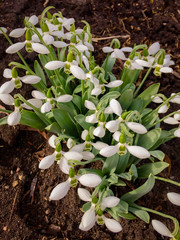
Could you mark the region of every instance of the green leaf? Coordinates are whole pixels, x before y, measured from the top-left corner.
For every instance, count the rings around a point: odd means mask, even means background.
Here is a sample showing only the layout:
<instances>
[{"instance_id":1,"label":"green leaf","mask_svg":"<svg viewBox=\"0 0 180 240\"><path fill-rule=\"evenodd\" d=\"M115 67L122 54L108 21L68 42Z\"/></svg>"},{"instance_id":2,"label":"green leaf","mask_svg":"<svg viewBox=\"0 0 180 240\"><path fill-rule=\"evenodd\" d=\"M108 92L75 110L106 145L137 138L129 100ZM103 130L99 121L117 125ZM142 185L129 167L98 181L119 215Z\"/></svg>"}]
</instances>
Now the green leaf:
<instances>
[{"instance_id":1,"label":"green leaf","mask_svg":"<svg viewBox=\"0 0 180 240\"><path fill-rule=\"evenodd\" d=\"M125 194L121 197L121 199L130 203L135 201L137 200L146 194L151 191L155 183L155 180L153 175L150 175L147 181L142 185L138 188L132 191Z\"/></svg>"},{"instance_id":2,"label":"green leaf","mask_svg":"<svg viewBox=\"0 0 180 240\"><path fill-rule=\"evenodd\" d=\"M134 214L129 213L118 213L118 217L119 216L126 219L133 220L137 218L133 215Z\"/></svg>"},{"instance_id":3,"label":"green leaf","mask_svg":"<svg viewBox=\"0 0 180 240\"><path fill-rule=\"evenodd\" d=\"M154 150L156 151L150 151L150 154L154 157L160 160L161 161L163 161L165 157L165 155L162 151L158 150Z\"/></svg>"},{"instance_id":4,"label":"green leaf","mask_svg":"<svg viewBox=\"0 0 180 240\"><path fill-rule=\"evenodd\" d=\"M150 217L147 211L141 210L138 209L133 207L129 207L129 211L131 212L139 218L145 222L148 223L150 222Z\"/></svg>"},{"instance_id":5,"label":"green leaf","mask_svg":"<svg viewBox=\"0 0 180 240\"><path fill-rule=\"evenodd\" d=\"M162 130L159 138L154 144L151 149L152 150L156 149L162 144L174 138L175 137L174 134L174 129L173 129L169 131L163 130Z\"/></svg>"},{"instance_id":6,"label":"green leaf","mask_svg":"<svg viewBox=\"0 0 180 240\"><path fill-rule=\"evenodd\" d=\"M103 166L102 171L104 175L108 174L112 173L111 174L116 171L116 168L119 160L119 156L120 155L116 154L111 157L106 158L105 162Z\"/></svg>"},{"instance_id":7,"label":"green leaf","mask_svg":"<svg viewBox=\"0 0 180 240\"><path fill-rule=\"evenodd\" d=\"M25 110L23 110L21 114L21 118L20 123L27 126L35 128L40 130L44 130L44 129L46 126L44 122L36 115L37 114L31 111Z\"/></svg>"},{"instance_id":8,"label":"green leaf","mask_svg":"<svg viewBox=\"0 0 180 240\"><path fill-rule=\"evenodd\" d=\"M132 173L131 175L129 172L125 172L117 175L119 176L119 177L124 179L128 181L131 181L132 177Z\"/></svg>"},{"instance_id":9,"label":"green leaf","mask_svg":"<svg viewBox=\"0 0 180 240\"><path fill-rule=\"evenodd\" d=\"M40 77L44 84L46 85L46 79L44 73L44 72L41 67L38 61L36 59L34 63L34 68L36 75Z\"/></svg>"},{"instance_id":10,"label":"green leaf","mask_svg":"<svg viewBox=\"0 0 180 240\"><path fill-rule=\"evenodd\" d=\"M151 149L158 140L160 137L161 133L161 129L159 127L158 129L154 129L150 131L149 131L145 134L139 136L138 145L147 149L147 150Z\"/></svg>"},{"instance_id":11,"label":"green leaf","mask_svg":"<svg viewBox=\"0 0 180 240\"><path fill-rule=\"evenodd\" d=\"M118 215L114 212L113 213L112 209L107 209L107 212L117 221L119 221L119 219Z\"/></svg>"},{"instance_id":12,"label":"green leaf","mask_svg":"<svg viewBox=\"0 0 180 240\"><path fill-rule=\"evenodd\" d=\"M148 178L149 174L153 173L151 174L156 175L163 171L163 170L169 166L169 164L165 162L154 162L156 163L152 163L144 164L144 165L137 168L138 173L138 177L141 178Z\"/></svg>"},{"instance_id":13,"label":"green leaf","mask_svg":"<svg viewBox=\"0 0 180 240\"><path fill-rule=\"evenodd\" d=\"M140 112L140 114L143 110L144 105L144 101L142 99L138 98L134 99L129 109L130 110L135 110Z\"/></svg>"},{"instance_id":14,"label":"green leaf","mask_svg":"<svg viewBox=\"0 0 180 240\"><path fill-rule=\"evenodd\" d=\"M125 68L124 67L121 75L121 78L120 78L123 82L124 83L120 86L121 90L121 91L129 84L133 83L137 80L140 73L140 70L133 70Z\"/></svg>"},{"instance_id":15,"label":"green leaf","mask_svg":"<svg viewBox=\"0 0 180 240\"><path fill-rule=\"evenodd\" d=\"M6 116L0 119L0 125L4 125L7 124L7 120L8 116Z\"/></svg>"},{"instance_id":16,"label":"green leaf","mask_svg":"<svg viewBox=\"0 0 180 240\"><path fill-rule=\"evenodd\" d=\"M118 182L113 185L118 186L126 186L126 183L123 181L119 179L118 178Z\"/></svg>"},{"instance_id":17,"label":"green leaf","mask_svg":"<svg viewBox=\"0 0 180 240\"><path fill-rule=\"evenodd\" d=\"M119 97L120 95L121 94L117 91L112 91L106 94L101 98L99 103L98 106L101 106L101 104L104 104L102 103L106 101L108 104L108 101L112 100L110 99L115 99Z\"/></svg>"},{"instance_id":18,"label":"green leaf","mask_svg":"<svg viewBox=\"0 0 180 240\"><path fill-rule=\"evenodd\" d=\"M143 108L144 108L153 100L151 99L152 95L153 95L157 94L160 86L160 83L156 83L156 84L151 85L141 93L138 97L139 98L143 100L144 104Z\"/></svg>"},{"instance_id":19,"label":"green leaf","mask_svg":"<svg viewBox=\"0 0 180 240\"><path fill-rule=\"evenodd\" d=\"M122 94L119 99L119 101L123 110L127 110L131 104L133 100L133 93L132 89L128 89L126 90L122 93Z\"/></svg>"},{"instance_id":20,"label":"green leaf","mask_svg":"<svg viewBox=\"0 0 180 240\"><path fill-rule=\"evenodd\" d=\"M48 125L45 129L50 132L54 133L59 134L61 133L61 129L57 122L53 122L52 124Z\"/></svg>"},{"instance_id":21,"label":"green leaf","mask_svg":"<svg viewBox=\"0 0 180 240\"><path fill-rule=\"evenodd\" d=\"M77 95L73 95L73 97L72 102L77 106L80 111L81 113L82 111L82 98L81 97Z\"/></svg>"},{"instance_id":22,"label":"green leaf","mask_svg":"<svg viewBox=\"0 0 180 240\"><path fill-rule=\"evenodd\" d=\"M83 212L85 212L90 209L91 205L91 202L86 202L88 203L83 204L82 209Z\"/></svg>"},{"instance_id":23,"label":"green leaf","mask_svg":"<svg viewBox=\"0 0 180 240\"><path fill-rule=\"evenodd\" d=\"M85 120L85 116L81 114L80 114L76 116L75 115L75 119L80 126L84 129L89 130L90 127L94 125L90 123L87 123Z\"/></svg>"},{"instance_id":24,"label":"green leaf","mask_svg":"<svg viewBox=\"0 0 180 240\"><path fill-rule=\"evenodd\" d=\"M119 173L117 174L122 173L126 170L128 164L130 153L129 152L124 155L120 156L119 155L119 159L116 169L116 173Z\"/></svg>"},{"instance_id":25,"label":"green leaf","mask_svg":"<svg viewBox=\"0 0 180 240\"><path fill-rule=\"evenodd\" d=\"M78 134L76 126L69 113L64 110L60 109L53 109L53 112L52 110L55 119L61 128L63 130L65 134L67 134L71 136L78 137Z\"/></svg>"},{"instance_id":26,"label":"green leaf","mask_svg":"<svg viewBox=\"0 0 180 240\"><path fill-rule=\"evenodd\" d=\"M102 66L102 67L105 71L105 78L107 81L109 74L110 72L111 74L111 72L116 60L115 58L111 58L110 56L106 58Z\"/></svg>"},{"instance_id":27,"label":"green leaf","mask_svg":"<svg viewBox=\"0 0 180 240\"><path fill-rule=\"evenodd\" d=\"M129 207L128 203L120 199L120 200L119 204L112 208L111 209L116 213L123 213L127 214L128 212L128 205Z\"/></svg>"},{"instance_id":28,"label":"green leaf","mask_svg":"<svg viewBox=\"0 0 180 240\"><path fill-rule=\"evenodd\" d=\"M65 61L65 57L66 49L68 48L64 47L63 47L60 52L59 60L61 61Z\"/></svg>"}]
</instances>

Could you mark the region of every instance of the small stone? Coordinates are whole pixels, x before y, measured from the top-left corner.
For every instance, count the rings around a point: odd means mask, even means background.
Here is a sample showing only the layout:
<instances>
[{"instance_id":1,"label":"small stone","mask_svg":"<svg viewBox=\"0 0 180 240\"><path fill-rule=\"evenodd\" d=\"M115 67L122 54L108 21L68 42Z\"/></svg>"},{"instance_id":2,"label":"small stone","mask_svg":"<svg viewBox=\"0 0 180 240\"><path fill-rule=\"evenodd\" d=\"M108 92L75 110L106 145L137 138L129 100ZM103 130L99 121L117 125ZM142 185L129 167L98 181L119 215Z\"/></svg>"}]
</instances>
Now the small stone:
<instances>
[{"instance_id":1,"label":"small stone","mask_svg":"<svg viewBox=\"0 0 180 240\"><path fill-rule=\"evenodd\" d=\"M18 185L18 181L17 180L13 182L12 186L15 187Z\"/></svg>"},{"instance_id":2,"label":"small stone","mask_svg":"<svg viewBox=\"0 0 180 240\"><path fill-rule=\"evenodd\" d=\"M3 226L3 231L7 231L7 226L5 226L4 228Z\"/></svg>"}]
</instances>

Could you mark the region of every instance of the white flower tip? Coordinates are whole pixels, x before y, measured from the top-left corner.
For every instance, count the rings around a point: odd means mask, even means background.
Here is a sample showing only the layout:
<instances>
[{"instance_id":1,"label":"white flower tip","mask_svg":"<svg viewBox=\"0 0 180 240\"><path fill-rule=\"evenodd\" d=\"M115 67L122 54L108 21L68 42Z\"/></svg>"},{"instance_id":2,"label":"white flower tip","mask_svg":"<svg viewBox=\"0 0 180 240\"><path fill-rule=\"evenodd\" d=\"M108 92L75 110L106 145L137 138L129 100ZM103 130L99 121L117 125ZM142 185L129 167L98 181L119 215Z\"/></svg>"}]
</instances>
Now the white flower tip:
<instances>
[{"instance_id":1,"label":"white flower tip","mask_svg":"<svg viewBox=\"0 0 180 240\"><path fill-rule=\"evenodd\" d=\"M168 198L170 202L174 204L175 205L180 206L180 194L173 192L169 192L167 195Z\"/></svg>"},{"instance_id":2,"label":"white flower tip","mask_svg":"<svg viewBox=\"0 0 180 240\"><path fill-rule=\"evenodd\" d=\"M85 174L79 177L79 179L78 179L81 184L87 187L95 187L100 184L102 180L100 176L96 174L87 173L89 174Z\"/></svg>"},{"instance_id":3,"label":"white flower tip","mask_svg":"<svg viewBox=\"0 0 180 240\"><path fill-rule=\"evenodd\" d=\"M159 233L164 236L171 237L173 237L172 233L171 233L167 227L161 222L157 220L152 220L152 225L155 230Z\"/></svg>"}]
</instances>

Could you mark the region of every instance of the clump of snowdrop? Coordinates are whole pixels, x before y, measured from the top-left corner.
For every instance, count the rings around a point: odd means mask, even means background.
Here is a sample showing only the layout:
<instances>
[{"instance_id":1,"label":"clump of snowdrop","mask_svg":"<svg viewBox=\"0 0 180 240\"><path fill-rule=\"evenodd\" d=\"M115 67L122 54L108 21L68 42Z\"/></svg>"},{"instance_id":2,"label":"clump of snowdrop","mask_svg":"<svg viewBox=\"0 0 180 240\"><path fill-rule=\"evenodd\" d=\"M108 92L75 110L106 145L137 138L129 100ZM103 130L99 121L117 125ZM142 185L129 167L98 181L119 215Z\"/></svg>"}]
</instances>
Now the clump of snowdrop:
<instances>
[{"instance_id":1,"label":"clump of snowdrop","mask_svg":"<svg viewBox=\"0 0 180 240\"><path fill-rule=\"evenodd\" d=\"M149 46L144 44L131 47L121 47L119 39L113 39L110 45L102 49L106 56L102 66L98 66L94 59L92 37L89 24L83 20L84 28L76 28L74 18L65 18L60 11L52 15L49 10L53 7L48 7L43 12L39 21L36 15L25 18L24 27L15 29L10 32L4 27L0 27L1 39L4 34L10 45L5 52L9 54L18 54L21 62L11 62L8 68L5 68L3 75L5 81L0 88L0 101L12 110L0 109L6 116L0 120L0 125L7 124L11 126L22 124L41 130L49 131L53 134L49 139L49 144L53 149L53 153L40 160L39 168L46 172L54 163L66 177L65 181L57 184L50 193L49 200L57 201L71 194L70 187L78 187L78 194L81 200L86 202L82 207L83 215L79 228L83 231L88 231L96 224L106 226L111 232L117 233L123 230L119 221L121 217L131 219L138 217L147 223L151 222L148 211L172 219L176 229L171 233L164 224L156 220L152 220L153 228L162 235L178 239L179 225L175 218L139 205L138 199L149 192L155 186L155 178L180 186L178 182L157 177L161 171L168 167L168 163L163 161L165 154L158 149L160 144L175 137L180 137L180 111L171 112L171 104L180 104L180 92L174 93L167 97L158 92L160 84L154 83L142 92L142 87L153 68L155 76L173 72L171 67L174 63L157 42ZM20 52L22 48L28 53L34 51L37 55L34 66L30 67ZM34 87L31 93L32 97L28 100L18 92L19 88L23 88L26 83ZM117 58L124 61L124 67L120 76L116 77L113 73L113 68ZM179 206L179 193L168 193L168 199L174 204ZM168 132L162 129L160 125L163 121L168 124L179 126ZM9 37L17 38L24 36L24 40L13 44ZM125 186L131 180L136 188L131 191ZM139 86L135 86L140 74L144 76ZM145 179L143 184L138 186L137 178ZM153 109L148 105L152 102L157 103L157 107ZM113 186L118 189L116 198ZM90 163L94 162L94 169ZM89 191L82 186L90 188ZM161 113L165 114L162 118Z\"/></svg>"}]
</instances>

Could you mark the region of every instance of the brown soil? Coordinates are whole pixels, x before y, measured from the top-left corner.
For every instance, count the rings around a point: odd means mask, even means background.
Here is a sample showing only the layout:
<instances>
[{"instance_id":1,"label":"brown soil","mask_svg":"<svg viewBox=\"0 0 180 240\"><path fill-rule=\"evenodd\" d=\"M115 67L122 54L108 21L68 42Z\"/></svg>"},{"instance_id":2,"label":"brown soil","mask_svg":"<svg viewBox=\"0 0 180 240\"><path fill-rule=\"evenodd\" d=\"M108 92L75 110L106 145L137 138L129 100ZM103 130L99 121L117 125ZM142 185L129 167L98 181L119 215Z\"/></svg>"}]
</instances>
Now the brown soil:
<instances>
[{"instance_id":1,"label":"brown soil","mask_svg":"<svg viewBox=\"0 0 180 240\"><path fill-rule=\"evenodd\" d=\"M19 126L15 127L1 126L0 131L0 230L0 240L19 240L82 239L104 239L108 240L112 239L121 240L153 240L168 239L162 237L153 230L151 225L146 224L140 220L130 221L122 219L120 221L123 227L123 232L116 234L111 233L103 226L96 226L88 232L81 232L78 227L83 213L80 210L82 203L77 196L76 189L71 188L67 196L59 202L49 202L48 197L50 192L56 184L65 180L65 176L61 172L56 165L45 171L38 170L38 164L41 159L52 151L48 146L44 138L46 134L39 133L35 131L29 131ZM63 15L67 17L73 17L77 20L77 25L82 26L81 20L83 19L89 22L92 28L93 38L121 35L120 39L122 43L127 46L136 43L152 43L158 40L172 57L176 63L175 72L171 75L165 75L161 80L161 91L169 96L171 92L177 92L180 88L179 74L180 74L179 62L180 50L179 46L180 26L180 14L179 10L180 4L178 0L171 1L165 0L151 0L126 1L106 0L102 1L98 0L68 0L64 1L58 0L53 0L44 2L44 0L35 1L21 0L17 1L9 0L0 0L0 26L8 27L9 31L22 25L24 17L35 14L39 16L43 9L43 5L52 5L56 7L56 11L62 11ZM157 182L156 187L146 196L140 199L138 203L174 216L180 220L180 215L178 208L169 203L166 196L167 192L172 191L178 192L178 188L169 184L165 184L161 182ZM180 147L180 142L176 139L162 146L163 151L168 155L171 160L171 170L169 178L180 182L179 170L180 166L178 151ZM10 61L19 59L15 55L11 56L5 54L4 50L8 47L8 43L1 36L0 55L1 62L0 67L0 84L5 80L1 77L4 69ZM95 56L100 64L105 55L100 51L103 46L109 45L111 40L99 40L95 45ZM172 231L174 227L170 221L162 219ZM150 84L157 79L152 76L147 84ZM28 93L30 89L22 89L22 93ZM27 56L26 61L33 62ZM162 176L167 176L166 170ZM154 218L161 219L161 218L151 215ZM117 66L116 72L120 71ZM117 195L121 196L120 191Z\"/></svg>"}]
</instances>

